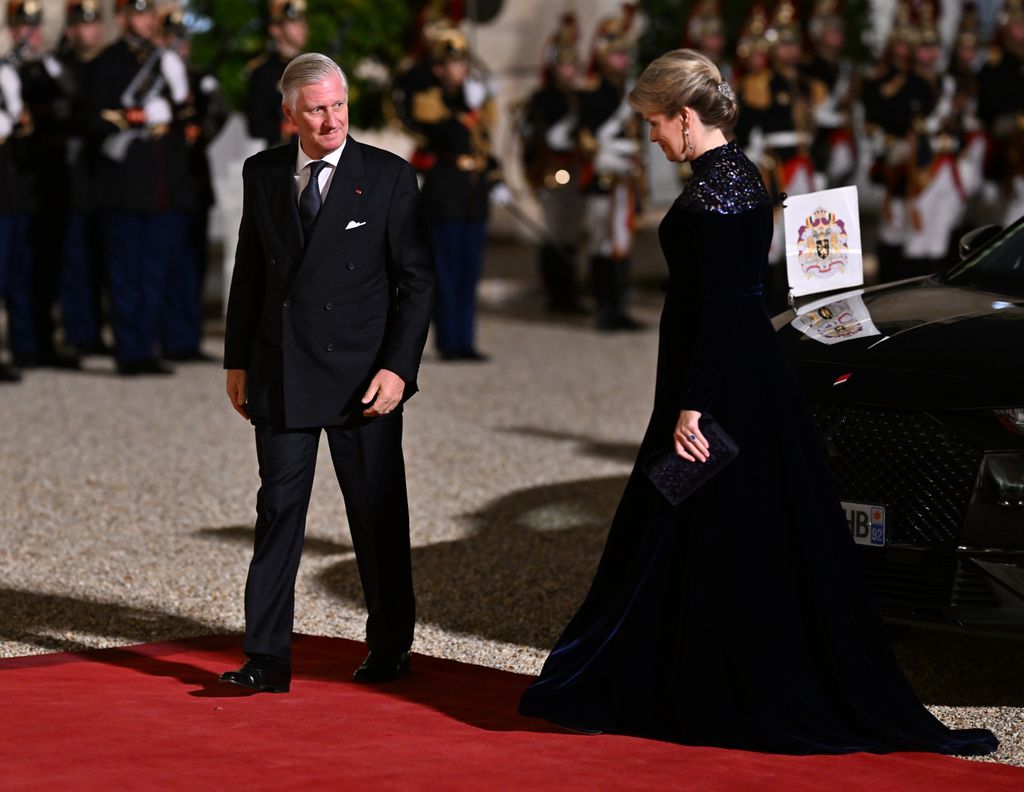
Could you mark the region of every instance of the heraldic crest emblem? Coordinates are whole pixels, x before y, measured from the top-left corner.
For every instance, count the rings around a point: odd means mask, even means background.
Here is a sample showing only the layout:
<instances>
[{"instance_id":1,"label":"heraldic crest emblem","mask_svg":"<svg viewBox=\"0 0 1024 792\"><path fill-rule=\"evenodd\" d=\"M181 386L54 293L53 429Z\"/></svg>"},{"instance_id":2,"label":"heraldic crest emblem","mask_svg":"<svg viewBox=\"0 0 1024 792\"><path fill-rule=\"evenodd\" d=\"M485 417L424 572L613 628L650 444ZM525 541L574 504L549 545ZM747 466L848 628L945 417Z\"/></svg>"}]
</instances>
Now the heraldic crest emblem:
<instances>
[{"instance_id":1,"label":"heraldic crest emblem","mask_svg":"<svg viewBox=\"0 0 1024 792\"><path fill-rule=\"evenodd\" d=\"M849 245L845 222L833 212L823 207L817 207L799 228L797 242L799 262L802 273L808 278L829 278L846 270Z\"/></svg>"}]
</instances>

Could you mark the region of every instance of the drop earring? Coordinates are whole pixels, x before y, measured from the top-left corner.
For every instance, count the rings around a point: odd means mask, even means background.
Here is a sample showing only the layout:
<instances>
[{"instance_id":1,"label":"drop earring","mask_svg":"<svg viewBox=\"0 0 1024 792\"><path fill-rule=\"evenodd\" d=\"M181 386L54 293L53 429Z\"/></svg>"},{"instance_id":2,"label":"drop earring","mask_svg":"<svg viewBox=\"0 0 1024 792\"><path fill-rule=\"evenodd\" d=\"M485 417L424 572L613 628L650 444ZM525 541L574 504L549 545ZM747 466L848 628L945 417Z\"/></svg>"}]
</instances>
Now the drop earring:
<instances>
[{"instance_id":1,"label":"drop earring","mask_svg":"<svg viewBox=\"0 0 1024 792\"><path fill-rule=\"evenodd\" d=\"M692 155L694 149L694 145L691 139L685 114L680 115L683 127L684 143L684 149L687 155Z\"/></svg>"}]
</instances>

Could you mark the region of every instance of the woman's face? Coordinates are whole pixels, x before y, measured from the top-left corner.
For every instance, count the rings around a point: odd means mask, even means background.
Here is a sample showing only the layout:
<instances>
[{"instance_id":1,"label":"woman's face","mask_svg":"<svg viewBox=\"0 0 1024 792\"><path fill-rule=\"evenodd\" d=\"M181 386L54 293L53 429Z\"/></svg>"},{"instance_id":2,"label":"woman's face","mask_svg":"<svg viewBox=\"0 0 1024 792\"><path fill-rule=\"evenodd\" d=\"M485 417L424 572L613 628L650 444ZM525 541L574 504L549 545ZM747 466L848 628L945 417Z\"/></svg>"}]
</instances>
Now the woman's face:
<instances>
[{"instance_id":1,"label":"woman's face","mask_svg":"<svg viewBox=\"0 0 1024 792\"><path fill-rule=\"evenodd\" d=\"M668 115L664 113L649 113L644 116L650 125L649 140L659 145L668 160L674 162L681 162L685 160L685 141L682 118L681 114Z\"/></svg>"}]
</instances>

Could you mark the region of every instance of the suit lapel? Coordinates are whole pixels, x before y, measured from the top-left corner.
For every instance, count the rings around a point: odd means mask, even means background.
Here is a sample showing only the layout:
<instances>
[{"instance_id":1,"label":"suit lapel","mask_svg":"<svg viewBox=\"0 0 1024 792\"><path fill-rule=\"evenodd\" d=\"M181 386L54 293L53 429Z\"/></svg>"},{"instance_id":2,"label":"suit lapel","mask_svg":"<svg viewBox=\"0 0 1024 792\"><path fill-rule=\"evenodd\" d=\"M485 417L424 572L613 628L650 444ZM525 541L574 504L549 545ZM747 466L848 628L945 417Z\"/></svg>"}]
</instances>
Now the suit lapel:
<instances>
[{"instance_id":1,"label":"suit lapel","mask_svg":"<svg viewBox=\"0 0 1024 792\"><path fill-rule=\"evenodd\" d=\"M339 234L344 232L345 225L356 215L361 194L355 191L361 188L364 175L362 151L359 143L349 137L332 178L329 190L319 213L310 238L306 246L303 262L296 276L296 281L307 278L330 255L332 239L337 239Z\"/></svg>"},{"instance_id":2,"label":"suit lapel","mask_svg":"<svg viewBox=\"0 0 1024 792\"><path fill-rule=\"evenodd\" d=\"M288 268L292 270L299 266L304 245L301 224L298 212L294 169L297 155L297 141L281 149L281 160L276 167L269 169L263 173L265 193L267 197L270 214L274 221L271 227L276 231L283 248L291 259Z\"/></svg>"}]
</instances>

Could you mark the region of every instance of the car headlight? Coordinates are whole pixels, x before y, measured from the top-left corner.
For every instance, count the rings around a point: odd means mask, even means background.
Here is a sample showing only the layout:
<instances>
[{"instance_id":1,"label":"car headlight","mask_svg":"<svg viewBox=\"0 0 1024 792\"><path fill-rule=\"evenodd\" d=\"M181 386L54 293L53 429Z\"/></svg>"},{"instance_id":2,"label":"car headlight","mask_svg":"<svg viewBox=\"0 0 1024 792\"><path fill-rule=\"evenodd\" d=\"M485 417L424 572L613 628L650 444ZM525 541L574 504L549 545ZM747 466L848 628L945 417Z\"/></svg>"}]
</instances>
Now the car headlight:
<instances>
[{"instance_id":1,"label":"car headlight","mask_svg":"<svg viewBox=\"0 0 1024 792\"><path fill-rule=\"evenodd\" d=\"M1024 407L994 410L994 413L1001 425L1008 430L1016 434L1024 435Z\"/></svg>"},{"instance_id":2,"label":"car headlight","mask_svg":"<svg viewBox=\"0 0 1024 792\"><path fill-rule=\"evenodd\" d=\"M981 474L982 487L996 502L999 506L1012 507L1024 507L1024 456L1017 454L992 453L985 456L982 463Z\"/></svg>"}]
</instances>

